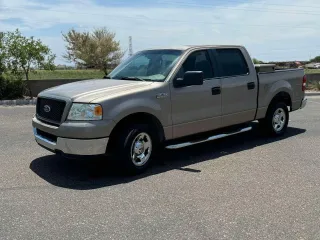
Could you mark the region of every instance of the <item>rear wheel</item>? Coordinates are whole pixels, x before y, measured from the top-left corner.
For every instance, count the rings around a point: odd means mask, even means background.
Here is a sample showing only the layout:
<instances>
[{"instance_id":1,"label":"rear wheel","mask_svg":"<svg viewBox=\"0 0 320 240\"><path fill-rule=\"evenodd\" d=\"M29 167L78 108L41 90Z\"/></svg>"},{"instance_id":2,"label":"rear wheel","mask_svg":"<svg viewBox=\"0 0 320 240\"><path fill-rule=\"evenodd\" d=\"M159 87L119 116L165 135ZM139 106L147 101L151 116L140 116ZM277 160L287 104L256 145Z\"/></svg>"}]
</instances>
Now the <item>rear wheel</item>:
<instances>
[{"instance_id":1,"label":"rear wheel","mask_svg":"<svg viewBox=\"0 0 320 240\"><path fill-rule=\"evenodd\" d=\"M261 126L262 131L267 134L273 136L280 136L284 134L286 132L288 124L289 118L289 114L288 109L286 104L282 102L278 102L271 105L268 110L265 118L259 121Z\"/></svg>"},{"instance_id":2,"label":"rear wheel","mask_svg":"<svg viewBox=\"0 0 320 240\"><path fill-rule=\"evenodd\" d=\"M155 156L158 149L159 143L159 139L157 134L155 130L150 126L146 124L135 124L124 129L116 136L113 136L117 139L112 139L114 142L111 158L112 157L117 164L125 173L132 174L138 174L144 172L148 167L151 163Z\"/></svg>"}]
</instances>

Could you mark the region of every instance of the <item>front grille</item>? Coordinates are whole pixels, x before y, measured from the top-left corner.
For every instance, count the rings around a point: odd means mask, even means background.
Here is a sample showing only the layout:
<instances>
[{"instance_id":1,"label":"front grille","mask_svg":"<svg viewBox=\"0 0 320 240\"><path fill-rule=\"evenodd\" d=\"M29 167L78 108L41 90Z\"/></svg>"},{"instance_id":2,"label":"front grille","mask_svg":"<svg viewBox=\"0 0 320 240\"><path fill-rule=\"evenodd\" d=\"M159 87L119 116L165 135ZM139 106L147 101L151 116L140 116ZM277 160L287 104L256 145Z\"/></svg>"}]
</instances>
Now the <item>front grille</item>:
<instances>
[{"instance_id":1,"label":"front grille","mask_svg":"<svg viewBox=\"0 0 320 240\"><path fill-rule=\"evenodd\" d=\"M51 134L38 129L36 129L37 133L37 134L46 139L50 140L52 142L57 142L57 137Z\"/></svg>"},{"instance_id":2,"label":"front grille","mask_svg":"<svg viewBox=\"0 0 320 240\"><path fill-rule=\"evenodd\" d=\"M66 102L61 100L42 98L38 98L37 101L37 109L36 109L38 117L43 120L47 120L48 122L59 123L61 122L61 120L66 104Z\"/></svg>"}]
</instances>

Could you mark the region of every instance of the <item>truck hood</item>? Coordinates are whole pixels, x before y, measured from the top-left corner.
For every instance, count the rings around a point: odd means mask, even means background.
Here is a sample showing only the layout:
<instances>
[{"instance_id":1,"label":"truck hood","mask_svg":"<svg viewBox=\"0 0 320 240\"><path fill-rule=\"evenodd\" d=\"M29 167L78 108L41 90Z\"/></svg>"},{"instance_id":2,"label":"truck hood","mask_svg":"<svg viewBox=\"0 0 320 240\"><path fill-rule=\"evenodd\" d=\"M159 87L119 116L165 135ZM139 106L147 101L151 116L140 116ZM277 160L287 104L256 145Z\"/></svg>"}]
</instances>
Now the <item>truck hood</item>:
<instances>
[{"instance_id":1,"label":"truck hood","mask_svg":"<svg viewBox=\"0 0 320 240\"><path fill-rule=\"evenodd\" d=\"M103 96L105 97L117 94L126 91L131 91L152 84L152 82L147 82L127 80L105 79L98 79L96 80L86 80L62 85L48 89L40 93L38 97L57 97L68 98L73 101L80 102L89 102L93 101L98 98Z\"/></svg>"}]
</instances>

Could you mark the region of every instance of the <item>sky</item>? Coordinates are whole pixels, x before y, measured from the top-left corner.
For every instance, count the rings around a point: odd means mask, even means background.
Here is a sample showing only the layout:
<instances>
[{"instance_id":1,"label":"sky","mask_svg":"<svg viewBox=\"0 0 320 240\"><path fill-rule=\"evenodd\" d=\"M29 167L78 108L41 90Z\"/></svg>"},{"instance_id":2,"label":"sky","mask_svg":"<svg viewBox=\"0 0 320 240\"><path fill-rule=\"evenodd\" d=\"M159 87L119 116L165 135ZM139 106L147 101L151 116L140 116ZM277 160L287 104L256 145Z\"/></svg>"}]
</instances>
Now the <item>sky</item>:
<instances>
[{"instance_id":1,"label":"sky","mask_svg":"<svg viewBox=\"0 0 320 240\"><path fill-rule=\"evenodd\" d=\"M320 0L314 0L183 0L61 0L0 0L0 31L12 31L18 28L24 35L33 36L42 40L57 55L56 64L64 64L68 63L61 57L65 51L65 43L62 38L62 34L73 28L79 31L91 31L96 28L105 27L116 34L116 39L120 41L123 50L128 50L129 42L128 37L132 36L134 52L147 48L210 44L214 45L233 44L246 46L252 57L265 61L282 61L307 60L320 54Z\"/></svg>"}]
</instances>

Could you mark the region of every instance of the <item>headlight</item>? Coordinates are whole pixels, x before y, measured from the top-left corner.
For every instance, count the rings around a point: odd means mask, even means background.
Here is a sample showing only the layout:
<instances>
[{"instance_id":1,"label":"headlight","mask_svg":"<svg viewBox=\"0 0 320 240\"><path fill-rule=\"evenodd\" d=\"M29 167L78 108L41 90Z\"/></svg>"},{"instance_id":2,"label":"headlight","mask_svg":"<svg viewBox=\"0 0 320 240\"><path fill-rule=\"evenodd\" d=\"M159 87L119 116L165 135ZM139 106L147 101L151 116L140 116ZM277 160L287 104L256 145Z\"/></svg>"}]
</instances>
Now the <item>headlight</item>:
<instances>
[{"instance_id":1,"label":"headlight","mask_svg":"<svg viewBox=\"0 0 320 240\"><path fill-rule=\"evenodd\" d=\"M97 104L89 104L73 103L68 115L68 120L101 120L102 118L102 114L103 114L101 105Z\"/></svg>"}]
</instances>

